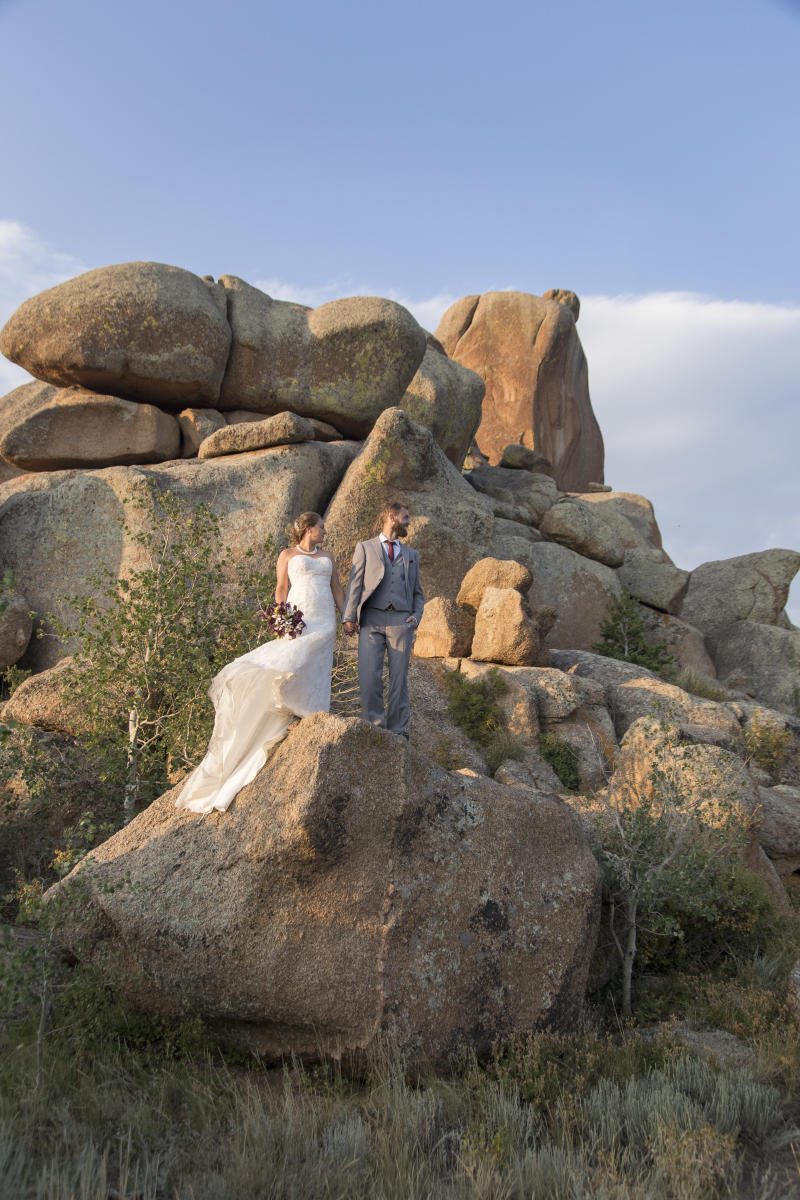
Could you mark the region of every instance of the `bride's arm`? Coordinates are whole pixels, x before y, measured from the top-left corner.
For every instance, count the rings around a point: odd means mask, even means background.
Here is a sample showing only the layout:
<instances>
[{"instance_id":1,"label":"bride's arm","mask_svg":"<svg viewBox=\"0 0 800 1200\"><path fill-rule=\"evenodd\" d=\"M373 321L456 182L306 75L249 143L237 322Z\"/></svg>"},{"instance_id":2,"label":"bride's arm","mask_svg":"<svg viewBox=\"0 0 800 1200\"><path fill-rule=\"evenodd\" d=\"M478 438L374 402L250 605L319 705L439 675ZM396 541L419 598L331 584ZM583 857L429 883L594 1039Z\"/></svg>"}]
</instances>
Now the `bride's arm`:
<instances>
[{"instance_id":1,"label":"bride's arm","mask_svg":"<svg viewBox=\"0 0 800 1200\"><path fill-rule=\"evenodd\" d=\"M332 563L331 582L331 589L336 607L340 615L343 611L345 598L345 593L339 578L335 561L331 558Z\"/></svg>"},{"instance_id":2,"label":"bride's arm","mask_svg":"<svg viewBox=\"0 0 800 1200\"><path fill-rule=\"evenodd\" d=\"M290 556L285 548L280 554L278 558L276 567L277 573L277 578L275 594L275 599L277 603L284 602L287 598L289 590L288 563Z\"/></svg>"}]
</instances>

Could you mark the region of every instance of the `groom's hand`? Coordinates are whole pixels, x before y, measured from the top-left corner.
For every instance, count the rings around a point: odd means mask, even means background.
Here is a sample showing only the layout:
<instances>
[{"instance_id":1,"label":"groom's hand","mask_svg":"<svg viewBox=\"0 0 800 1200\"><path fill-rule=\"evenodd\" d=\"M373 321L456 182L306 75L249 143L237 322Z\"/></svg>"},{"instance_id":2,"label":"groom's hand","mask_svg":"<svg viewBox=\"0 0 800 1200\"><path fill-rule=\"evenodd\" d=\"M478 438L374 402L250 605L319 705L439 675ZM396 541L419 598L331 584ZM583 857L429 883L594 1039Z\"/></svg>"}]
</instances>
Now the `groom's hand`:
<instances>
[{"instance_id":1,"label":"groom's hand","mask_svg":"<svg viewBox=\"0 0 800 1200\"><path fill-rule=\"evenodd\" d=\"M406 620L405 624L412 624L415 628L418 624L417 618L412 614Z\"/></svg>"},{"instance_id":2,"label":"groom's hand","mask_svg":"<svg viewBox=\"0 0 800 1200\"><path fill-rule=\"evenodd\" d=\"M351 636L357 632L358 626L356 622L348 621L343 623L343 627L345 634Z\"/></svg>"}]
</instances>

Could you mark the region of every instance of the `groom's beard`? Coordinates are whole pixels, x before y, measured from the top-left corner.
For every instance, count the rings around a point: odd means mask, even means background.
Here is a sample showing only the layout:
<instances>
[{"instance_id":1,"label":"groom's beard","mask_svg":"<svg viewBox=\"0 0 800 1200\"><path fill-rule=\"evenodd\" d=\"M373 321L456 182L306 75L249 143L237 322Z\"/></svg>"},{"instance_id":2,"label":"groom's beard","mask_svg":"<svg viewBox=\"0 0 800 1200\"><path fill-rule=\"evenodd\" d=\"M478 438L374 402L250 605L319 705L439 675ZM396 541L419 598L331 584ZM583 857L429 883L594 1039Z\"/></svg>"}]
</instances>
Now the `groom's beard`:
<instances>
[{"instance_id":1,"label":"groom's beard","mask_svg":"<svg viewBox=\"0 0 800 1200\"><path fill-rule=\"evenodd\" d=\"M392 528L393 532L393 538L403 538L407 536L409 527L408 524L394 524Z\"/></svg>"}]
</instances>

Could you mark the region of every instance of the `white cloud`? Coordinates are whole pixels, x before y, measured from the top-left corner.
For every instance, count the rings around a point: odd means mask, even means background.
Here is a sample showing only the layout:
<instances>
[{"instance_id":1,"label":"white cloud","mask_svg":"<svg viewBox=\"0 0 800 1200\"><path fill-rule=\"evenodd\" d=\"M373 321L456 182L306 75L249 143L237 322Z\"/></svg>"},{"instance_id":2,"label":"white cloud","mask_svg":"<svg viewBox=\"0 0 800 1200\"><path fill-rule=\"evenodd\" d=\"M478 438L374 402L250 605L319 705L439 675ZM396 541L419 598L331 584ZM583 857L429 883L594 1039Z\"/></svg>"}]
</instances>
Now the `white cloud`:
<instances>
[{"instance_id":1,"label":"white cloud","mask_svg":"<svg viewBox=\"0 0 800 1200\"><path fill-rule=\"evenodd\" d=\"M666 547L679 566L691 569L701 562L778 546L800 549L800 475L796 456L800 438L800 307L717 300L691 293L656 293L637 296L584 296L578 326L589 364L592 401L606 443L606 478L618 489L643 493L653 501ZM790 607L794 622L800 625L800 583Z\"/></svg>"},{"instance_id":2,"label":"white cloud","mask_svg":"<svg viewBox=\"0 0 800 1200\"><path fill-rule=\"evenodd\" d=\"M40 240L32 230L19 222L8 219L0 219L0 328L24 300L37 293L88 269L77 258L54 249ZM30 380L27 373L0 356L0 395Z\"/></svg>"}]
</instances>

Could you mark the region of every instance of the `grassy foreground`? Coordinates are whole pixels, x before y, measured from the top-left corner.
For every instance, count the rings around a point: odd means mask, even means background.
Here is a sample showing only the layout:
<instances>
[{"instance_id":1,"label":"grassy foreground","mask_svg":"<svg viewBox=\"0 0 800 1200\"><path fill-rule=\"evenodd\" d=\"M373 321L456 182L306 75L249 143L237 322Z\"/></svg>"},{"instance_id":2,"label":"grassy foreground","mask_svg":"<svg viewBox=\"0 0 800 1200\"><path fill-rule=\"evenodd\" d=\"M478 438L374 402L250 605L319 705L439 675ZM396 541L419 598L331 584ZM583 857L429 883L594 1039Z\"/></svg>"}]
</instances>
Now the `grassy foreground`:
<instances>
[{"instance_id":1,"label":"grassy foreground","mask_svg":"<svg viewBox=\"0 0 800 1200\"><path fill-rule=\"evenodd\" d=\"M762 959L727 976L675 975L654 999L641 998L642 1026L621 1027L597 1008L572 1035L537 1034L499 1049L489 1063L468 1062L450 1076L411 1080L390 1050L375 1056L363 1078L349 1081L334 1068L268 1068L254 1060L221 1058L196 1020L171 1028L126 1011L82 968L63 972L53 987L27 988L27 1004L7 1017L0 1060L0 1195L7 1200L130 1200L372 1197L412 1200L465 1197L654 1200L741 1196L753 1200L782 1200L800 1193L800 1029L785 1005L777 973ZM739 1038L733 1062L706 1060L688 1053L682 1032L695 1026L725 1030ZM682 1023L659 1019L679 1009Z\"/></svg>"}]
</instances>

